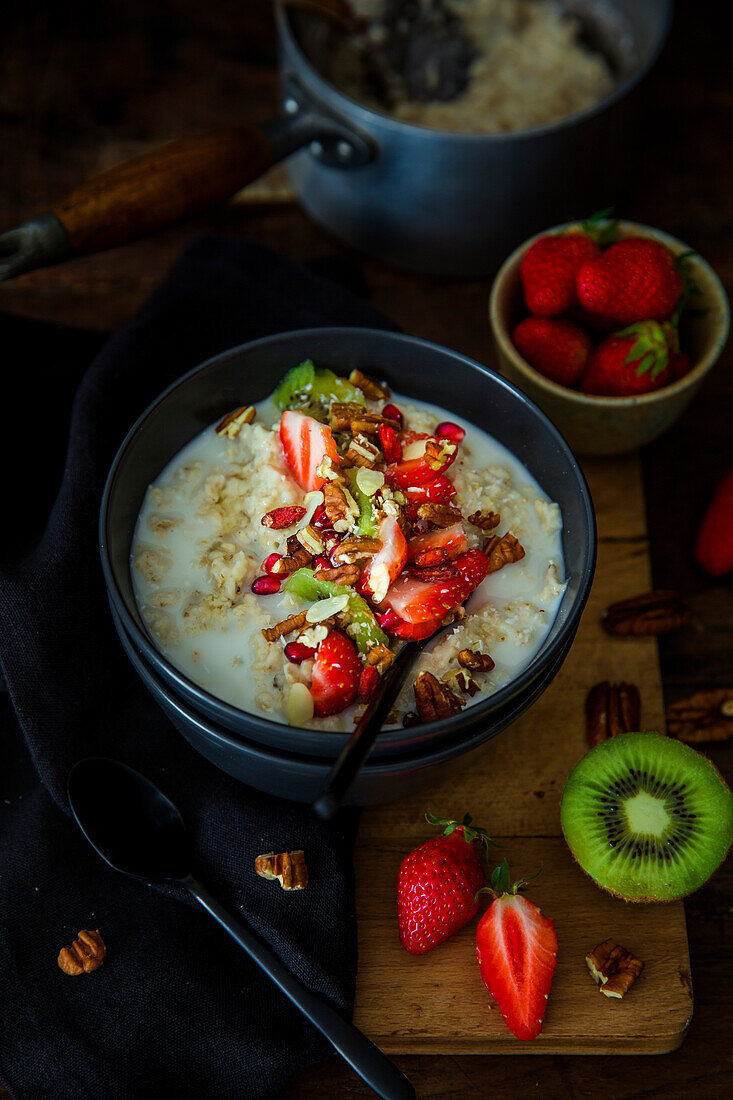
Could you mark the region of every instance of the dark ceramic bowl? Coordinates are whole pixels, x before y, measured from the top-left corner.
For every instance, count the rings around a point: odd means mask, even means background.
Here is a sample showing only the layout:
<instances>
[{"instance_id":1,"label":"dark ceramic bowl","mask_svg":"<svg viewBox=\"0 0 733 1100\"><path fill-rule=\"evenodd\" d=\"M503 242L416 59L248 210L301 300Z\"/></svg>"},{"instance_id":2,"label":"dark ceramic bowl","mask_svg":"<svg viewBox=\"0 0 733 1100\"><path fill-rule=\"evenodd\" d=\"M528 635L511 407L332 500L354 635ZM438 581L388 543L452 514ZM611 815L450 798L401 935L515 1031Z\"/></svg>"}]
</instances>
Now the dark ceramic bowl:
<instances>
[{"instance_id":1,"label":"dark ceramic bowl","mask_svg":"<svg viewBox=\"0 0 733 1100\"><path fill-rule=\"evenodd\" d=\"M320 328L277 335L242 346L206 362L177 381L155 401L132 428L116 456L105 487L100 518L100 549L109 598L120 626L146 668L187 713L249 745L257 744L273 752L333 760L343 746L348 734L293 728L243 711L221 701L188 679L158 651L142 620L135 601L130 570L130 551L136 520L146 489L168 462L194 436L233 407L265 398L286 369L308 357L345 374L357 366L384 379L396 390L439 405L480 426L509 448L528 468L551 499L558 502L563 512L563 547L568 585L555 620L532 664L491 697L444 722L429 723L419 727L386 731L378 737L371 759L414 756L444 747L452 748L478 732L483 741L507 725L508 704L513 718L525 707L550 668L554 670L573 637L590 588L595 562L595 522L589 491L577 463L562 437L541 411L508 382L472 360L434 344L390 332L351 328Z\"/></svg>"}]
</instances>

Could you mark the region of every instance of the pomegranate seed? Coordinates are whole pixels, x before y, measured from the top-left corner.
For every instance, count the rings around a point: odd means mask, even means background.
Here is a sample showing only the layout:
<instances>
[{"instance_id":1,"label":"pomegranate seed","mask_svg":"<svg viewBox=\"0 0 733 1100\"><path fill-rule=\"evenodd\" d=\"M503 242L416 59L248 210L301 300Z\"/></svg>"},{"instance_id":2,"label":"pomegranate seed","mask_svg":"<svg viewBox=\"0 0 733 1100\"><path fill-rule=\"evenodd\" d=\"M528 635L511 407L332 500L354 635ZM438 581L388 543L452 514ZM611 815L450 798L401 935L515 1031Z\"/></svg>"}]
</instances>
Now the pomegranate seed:
<instances>
[{"instance_id":1,"label":"pomegranate seed","mask_svg":"<svg viewBox=\"0 0 733 1100\"><path fill-rule=\"evenodd\" d=\"M283 558L281 554L274 552L267 557L262 566L264 572L270 576L274 575L276 571L274 569L275 564Z\"/></svg>"},{"instance_id":2,"label":"pomegranate seed","mask_svg":"<svg viewBox=\"0 0 733 1100\"><path fill-rule=\"evenodd\" d=\"M311 525L318 529L326 528L330 526L330 521L327 516L326 512L325 505L321 504L316 509L311 520Z\"/></svg>"},{"instance_id":3,"label":"pomegranate seed","mask_svg":"<svg viewBox=\"0 0 733 1100\"><path fill-rule=\"evenodd\" d=\"M404 418L398 407L390 403L385 405L382 411L382 417L396 421L402 426Z\"/></svg>"},{"instance_id":4,"label":"pomegranate seed","mask_svg":"<svg viewBox=\"0 0 733 1100\"><path fill-rule=\"evenodd\" d=\"M382 630L388 633L401 623L401 618L391 609L389 609L382 614L377 616L378 623Z\"/></svg>"},{"instance_id":5,"label":"pomegranate seed","mask_svg":"<svg viewBox=\"0 0 733 1100\"><path fill-rule=\"evenodd\" d=\"M284 653L287 659L292 663L299 664L304 660L314 658L316 650L301 643L295 642L289 642L284 649Z\"/></svg>"},{"instance_id":6,"label":"pomegranate seed","mask_svg":"<svg viewBox=\"0 0 733 1100\"><path fill-rule=\"evenodd\" d=\"M380 424L378 430L379 438L385 460L389 463L398 462L402 459L402 447L394 429L388 425Z\"/></svg>"},{"instance_id":7,"label":"pomegranate seed","mask_svg":"<svg viewBox=\"0 0 733 1100\"><path fill-rule=\"evenodd\" d=\"M378 671L374 666L367 666L363 670L360 676L358 690L361 699L365 704L372 698L379 684L380 678Z\"/></svg>"},{"instance_id":8,"label":"pomegranate seed","mask_svg":"<svg viewBox=\"0 0 733 1100\"><path fill-rule=\"evenodd\" d=\"M261 519L261 524L266 527L274 529L281 529L289 527L301 520L306 513L306 509L301 506L286 506L284 507L276 508L263 515Z\"/></svg>"},{"instance_id":9,"label":"pomegranate seed","mask_svg":"<svg viewBox=\"0 0 733 1100\"><path fill-rule=\"evenodd\" d=\"M372 591L367 585L365 572L362 572L354 586L353 586L357 593L366 599L370 599L372 595Z\"/></svg>"},{"instance_id":10,"label":"pomegranate seed","mask_svg":"<svg viewBox=\"0 0 733 1100\"><path fill-rule=\"evenodd\" d=\"M442 422L438 427L435 434L438 439L446 439L459 444L465 437L465 430L454 422Z\"/></svg>"},{"instance_id":11,"label":"pomegranate seed","mask_svg":"<svg viewBox=\"0 0 733 1100\"><path fill-rule=\"evenodd\" d=\"M330 561L325 557L321 555L317 557L313 563L312 567L314 570L325 569L330 569L331 565Z\"/></svg>"},{"instance_id":12,"label":"pomegranate seed","mask_svg":"<svg viewBox=\"0 0 733 1100\"><path fill-rule=\"evenodd\" d=\"M252 583L251 588L252 592L259 595L272 594L279 592L281 585L281 581L275 577L269 576L262 576L255 579Z\"/></svg>"}]
</instances>

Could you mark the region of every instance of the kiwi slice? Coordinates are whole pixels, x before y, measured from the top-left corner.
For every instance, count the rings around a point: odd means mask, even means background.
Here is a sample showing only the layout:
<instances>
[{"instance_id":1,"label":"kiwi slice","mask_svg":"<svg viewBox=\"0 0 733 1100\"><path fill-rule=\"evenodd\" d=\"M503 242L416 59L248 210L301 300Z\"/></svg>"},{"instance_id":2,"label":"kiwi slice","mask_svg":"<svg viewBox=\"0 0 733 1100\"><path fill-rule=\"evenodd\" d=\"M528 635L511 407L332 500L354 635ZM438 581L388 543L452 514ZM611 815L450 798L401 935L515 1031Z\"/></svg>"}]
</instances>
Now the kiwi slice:
<instances>
[{"instance_id":1,"label":"kiwi slice","mask_svg":"<svg viewBox=\"0 0 733 1100\"><path fill-rule=\"evenodd\" d=\"M600 887L629 901L671 901L699 889L721 863L733 840L733 795L712 763L687 745L654 732L632 732L602 742L587 753L570 773L562 795L561 822L566 841L579 865Z\"/></svg>"}]
</instances>

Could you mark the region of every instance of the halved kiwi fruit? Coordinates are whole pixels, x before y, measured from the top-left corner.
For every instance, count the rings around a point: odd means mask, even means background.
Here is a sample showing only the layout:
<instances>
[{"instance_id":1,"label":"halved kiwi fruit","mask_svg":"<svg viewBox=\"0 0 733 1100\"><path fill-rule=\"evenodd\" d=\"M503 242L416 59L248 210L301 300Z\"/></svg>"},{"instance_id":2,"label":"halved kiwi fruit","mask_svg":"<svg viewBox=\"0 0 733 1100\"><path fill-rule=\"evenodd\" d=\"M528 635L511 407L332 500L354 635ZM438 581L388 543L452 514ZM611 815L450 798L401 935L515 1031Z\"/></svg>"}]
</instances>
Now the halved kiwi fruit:
<instances>
[{"instance_id":1,"label":"halved kiwi fruit","mask_svg":"<svg viewBox=\"0 0 733 1100\"><path fill-rule=\"evenodd\" d=\"M733 840L733 796L711 761L685 744L653 732L632 732L601 742L580 760L568 777L561 802L561 823L566 840L578 864L599 886L630 901L671 901L699 889L722 862Z\"/></svg>"}]
</instances>

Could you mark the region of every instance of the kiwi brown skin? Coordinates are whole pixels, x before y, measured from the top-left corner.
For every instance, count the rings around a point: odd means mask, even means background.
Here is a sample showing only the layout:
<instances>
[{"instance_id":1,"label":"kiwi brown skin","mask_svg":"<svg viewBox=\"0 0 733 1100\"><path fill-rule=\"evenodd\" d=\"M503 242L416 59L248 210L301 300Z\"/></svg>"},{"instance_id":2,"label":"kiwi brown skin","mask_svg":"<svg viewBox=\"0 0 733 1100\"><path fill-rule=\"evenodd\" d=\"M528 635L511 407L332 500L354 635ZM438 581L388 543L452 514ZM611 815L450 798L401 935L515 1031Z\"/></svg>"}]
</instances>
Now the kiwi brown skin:
<instances>
[{"instance_id":1,"label":"kiwi brown skin","mask_svg":"<svg viewBox=\"0 0 733 1100\"><path fill-rule=\"evenodd\" d=\"M561 802L561 825L566 842L576 863L593 882L607 893L627 902L647 904L667 904L690 895L700 889L710 878L725 860L733 840L733 828L728 827L727 846L720 850L720 857L717 862L704 869L707 873L705 879L701 878L689 889L682 889L667 897L650 896L643 894L636 894L623 893L604 882L585 867L575 852L562 816L563 803L570 779L583 762L579 760L568 777ZM705 763L705 769L710 771L710 777L717 781L719 787L716 793L720 799L733 805L733 798L729 787L713 762L688 746L684 746L684 751L702 759ZM631 733L622 735L614 740L618 742L627 738L652 737L666 743L667 738L651 731L647 734ZM609 742L603 742L598 746L589 752L583 760L595 753ZM727 806L729 816L731 806Z\"/></svg>"}]
</instances>

